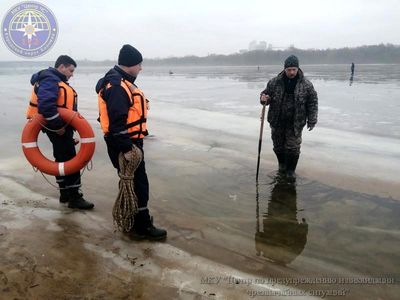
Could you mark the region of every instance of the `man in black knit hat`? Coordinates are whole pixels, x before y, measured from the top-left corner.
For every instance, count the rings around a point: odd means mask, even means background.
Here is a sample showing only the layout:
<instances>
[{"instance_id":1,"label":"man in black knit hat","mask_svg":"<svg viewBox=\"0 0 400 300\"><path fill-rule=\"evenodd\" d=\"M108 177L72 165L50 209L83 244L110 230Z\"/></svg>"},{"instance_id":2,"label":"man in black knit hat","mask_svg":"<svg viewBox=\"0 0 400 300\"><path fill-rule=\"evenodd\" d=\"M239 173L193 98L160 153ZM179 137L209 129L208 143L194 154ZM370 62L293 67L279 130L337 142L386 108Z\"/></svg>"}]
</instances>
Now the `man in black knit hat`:
<instances>
[{"instance_id":1,"label":"man in black knit hat","mask_svg":"<svg viewBox=\"0 0 400 300\"><path fill-rule=\"evenodd\" d=\"M143 138L148 135L146 123L147 111L147 100L142 92L135 84L135 80L142 68L142 55L137 49L130 45L124 45L120 51L118 59L118 65L107 72L105 76L98 81L96 88L99 98L100 121L107 147L109 156L114 167L119 171L119 154L123 153L126 160L131 159L133 144L141 150L144 158L143 146ZM145 163L143 158L134 174L133 185L134 183L134 191L138 199L138 212L135 216L134 221L134 227L130 233L137 238L160 240L166 238L167 232L163 229L156 228L153 224L148 208L149 192L149 184L145 168Z\"/></svg>"},{"instance_id":2,"label":"man in black knit hat","mask_svg":"<svg viewBox=\"0 0 400 300\"><path fill-rule=\"evenodd\" d=\"M302 71L299 67L299 61L296 56L292 55L284 61L284 70L269 81L265 90L261 92L260 100L261 104L269 105L268 117L267 118L271 128L271 135L273 142L273 148L278 160L280 173L285 174L290 178L294 178L296 168L300 153L300 148L302 140L302 133L303 127L307 124L307 129L312 130L317 123L318 109L318 99L317 94L311 82L305 78Z\"/></svg>"}]
</instances>

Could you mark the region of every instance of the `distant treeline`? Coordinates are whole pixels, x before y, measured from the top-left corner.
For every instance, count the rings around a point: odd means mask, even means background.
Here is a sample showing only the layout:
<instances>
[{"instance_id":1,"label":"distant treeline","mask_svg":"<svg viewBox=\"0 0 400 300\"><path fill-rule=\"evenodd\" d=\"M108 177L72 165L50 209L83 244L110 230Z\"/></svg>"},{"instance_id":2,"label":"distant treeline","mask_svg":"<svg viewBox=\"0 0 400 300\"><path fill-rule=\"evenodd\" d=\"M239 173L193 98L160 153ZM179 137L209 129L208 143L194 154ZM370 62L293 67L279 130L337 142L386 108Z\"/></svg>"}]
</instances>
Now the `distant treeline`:
<instances>
[{"instance_id":1,"label":"distant treeline","mask_svg":"<svg viewBox=\"0 0 400 300\"><path fill-rule=\"evenodd\" d=\"M353 62L357 64L400 64L400 45L386 44L380 44L378 45L363 46L352 48L326 49L300 49L292 47L285 50L258 50L241 53L236 53L228 55L221 55L213 54L203 57L194 56L174 57L155 59L145 59L145 66L182 66L187 65L196 66L200 65L207 66L213 66L218 65L222 66L261 65L278 65L282 64L286 57L292 54L297 55L300 60L300 64L349 64ZM55 62L35 61L26 61L10 62L0 61L0 67L14 66L34 66L51 65ZM117 62L112 60L96 61L86 60L77 60L78 66L111 66Z\"/></svg>"},{"instance_id":2,"label":"distant treeline","mask_svg":"<svg viewBox=\"0 0 400 300\"><path fill-rule=\"evenodd\" d=\"M291 48L284 50L258 50L242 53L238 53L227 55L219 55L213 54L203 57L193 56L162 58L164 59L146 59L146 65L238 65L270 65L281 64L287 56L293 54L298 56L301 64L348 64L352 62L359 64L373 64L380 63L385 64L400 63L400 45L381 44L379 45L364 46L353 48L327 49L322 50L318 49L303 49Z\"/></svg>"}]
</instances>

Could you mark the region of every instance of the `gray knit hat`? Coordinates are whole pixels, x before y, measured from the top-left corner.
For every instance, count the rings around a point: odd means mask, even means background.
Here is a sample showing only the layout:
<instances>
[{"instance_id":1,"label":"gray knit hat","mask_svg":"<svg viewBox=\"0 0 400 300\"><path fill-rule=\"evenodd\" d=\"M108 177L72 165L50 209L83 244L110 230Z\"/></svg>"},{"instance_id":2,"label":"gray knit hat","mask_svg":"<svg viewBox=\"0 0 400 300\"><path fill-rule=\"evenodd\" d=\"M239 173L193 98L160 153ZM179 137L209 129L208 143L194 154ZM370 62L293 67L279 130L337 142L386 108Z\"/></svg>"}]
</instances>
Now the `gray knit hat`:
<instances>
[{"instance_id":1,"label":"gray knit hat","mask_svg":"<svg viewBox=\"0 0 400 300\"><path fill-rule=\"evenodd\" d=\"M285 61L284 63L284 67L285 69L291 67L295 67L299 68L299 62L298 58L294 55L290 55Z\"/></svg>"}]
</instances>

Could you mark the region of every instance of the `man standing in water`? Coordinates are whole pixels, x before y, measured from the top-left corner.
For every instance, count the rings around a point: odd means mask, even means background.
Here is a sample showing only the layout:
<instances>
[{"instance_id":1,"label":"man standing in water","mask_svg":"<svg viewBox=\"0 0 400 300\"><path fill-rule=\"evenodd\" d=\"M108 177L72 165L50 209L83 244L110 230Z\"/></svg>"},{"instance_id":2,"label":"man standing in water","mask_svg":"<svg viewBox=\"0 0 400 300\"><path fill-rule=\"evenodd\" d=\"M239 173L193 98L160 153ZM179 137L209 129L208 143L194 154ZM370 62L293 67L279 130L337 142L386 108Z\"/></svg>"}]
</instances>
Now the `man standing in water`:
<instances>
[{"instance_id":1,"label":"man standing in water","mask_svg":"<svg viewBox=\"0 0 400 300\"><path fill-rule=\"evenodd\" d=\"M143 152L143 138L148 135L146 127L147 108L146 99L142 91L135 85L135 81L139 73L142 69L142 55L137 49L130 45L124 45L120 51L118 59L118 64L108 71L103 78L98 81L96 88L99 98L100 121L108 151L109 156L114 167L119 171L119 154L123 153L126 160L132 159L133 144ZM135 193L138 199L138 213L135 215L133 228L131 233L133 237L141 239L161 240L166 238L167 234L166 230L157 228L153 224L150 216L148 207L149 193L149 184L146 172L144 158L134 173L133 184Z\"/></svg>"},{"instance_id":2,"label":"man standing in water","mask_svg":"<svg viewBox=\"0 0 400 300\"><path fill-rule=\"evenodd\" d=\"M265 90L261 92L260 101L262 105L269 105L268 117L267 118L271 128L271 135L273 143L273 149L278 160L280 173L285 173L289 178L294 178L296 168L300 153L300 148L302 140L302 132L303 128L307 123L307 127L310 131L314 128L317 122L318 108L318 101L317 94L311 82L305 78L303 73L299 66L299 61L296 56L292 55L284 61L284 70L269 81Z\"/></svg>"},{"instance_id":3,"label":"man standing in water","mask_svg":"<svg viewBox=\"0 0 400 300\"><path fill-rule=\"evenodd\" d=\"M27 112L27 118L31 118L38 113L42 114L47 122L46 128L43 130L49 138L53 146L53 154L57 162L65 162L76 156L75 141L73 137L74 129L63 121L56 108L60 107L72 110L77 112L77 95L74 89L68 84L68 80L72 77L77 64L72 58L66 55L60 55L56 61L54 68L50 67L37 73L32 75L31 82L33 89ZM64 176L55 176L60 189L60 196L59 201L62 203L68 203L68 208L89 209L94 208L94 204L85 200L79 189L81 185L80 172Z\"/></svg>"}]
</instances>

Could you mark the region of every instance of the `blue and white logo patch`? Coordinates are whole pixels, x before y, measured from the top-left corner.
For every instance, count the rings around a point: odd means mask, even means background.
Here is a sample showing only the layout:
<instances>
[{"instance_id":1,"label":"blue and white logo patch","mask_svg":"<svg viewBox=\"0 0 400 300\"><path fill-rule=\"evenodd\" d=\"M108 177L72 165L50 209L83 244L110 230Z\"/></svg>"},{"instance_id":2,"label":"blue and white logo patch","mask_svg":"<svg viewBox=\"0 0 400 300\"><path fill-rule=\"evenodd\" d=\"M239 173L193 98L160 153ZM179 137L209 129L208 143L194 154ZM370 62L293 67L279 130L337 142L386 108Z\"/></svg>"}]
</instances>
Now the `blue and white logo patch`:
<instances>
[{"instance_id":1,"label":"blue and white logo patch","mask_svg":"<svg viewBox=\"0 0 400 300\"><path fill-rule=\"evenodd\" d=\"M27 1L29 2L22 2L16 5L9 10L3 19L2 26L2 36L3 40L10 51L19 56L26 58L33 58L41 56L48 52L54 44L58 35L58 27L56 19L51 10L39 2Z\"/></svg>"}]
</instances>

